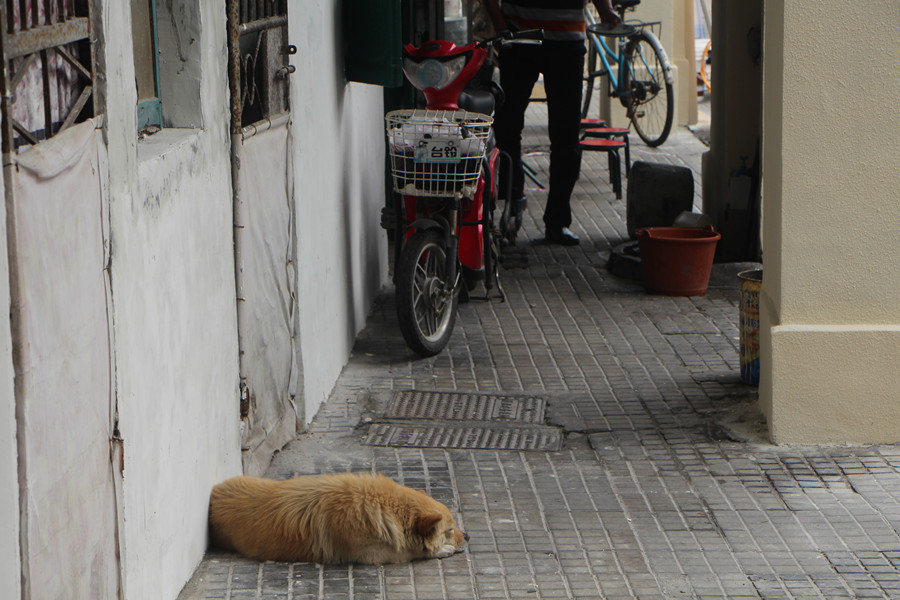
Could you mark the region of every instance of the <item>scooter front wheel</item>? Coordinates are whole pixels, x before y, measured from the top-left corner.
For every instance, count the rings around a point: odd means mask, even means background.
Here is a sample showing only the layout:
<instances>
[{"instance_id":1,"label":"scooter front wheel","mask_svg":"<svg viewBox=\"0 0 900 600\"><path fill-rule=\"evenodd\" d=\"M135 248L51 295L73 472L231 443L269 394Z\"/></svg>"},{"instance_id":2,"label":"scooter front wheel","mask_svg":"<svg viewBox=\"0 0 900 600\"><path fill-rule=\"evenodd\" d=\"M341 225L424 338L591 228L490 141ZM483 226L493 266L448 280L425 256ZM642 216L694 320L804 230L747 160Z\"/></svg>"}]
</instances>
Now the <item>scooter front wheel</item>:
<instances>
[{"instance_id":1,"label":"scooter front wheel","mask_svg":"<svg viewBox=\"0 0 900 600\"><path fill-rule=\"evenodd\" d=\"M408 346L418 354L424 357L436 355L447 345L455 323L458 301L458 292L453 283L446 280L446 251L441 233L435 229L416 232L403 247L396 272L396 304L399 327Z\"/></svg>"}]
</instances>

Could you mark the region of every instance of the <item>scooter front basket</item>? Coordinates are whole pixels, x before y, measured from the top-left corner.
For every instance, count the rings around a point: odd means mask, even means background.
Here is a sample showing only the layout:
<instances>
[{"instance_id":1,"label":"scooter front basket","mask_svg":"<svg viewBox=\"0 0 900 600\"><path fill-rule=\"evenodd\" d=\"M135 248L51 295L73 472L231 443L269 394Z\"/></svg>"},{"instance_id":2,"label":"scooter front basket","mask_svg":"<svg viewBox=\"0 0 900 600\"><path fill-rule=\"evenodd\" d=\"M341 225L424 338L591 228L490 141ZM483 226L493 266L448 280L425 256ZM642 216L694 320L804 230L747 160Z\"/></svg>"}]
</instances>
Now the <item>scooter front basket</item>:
<instances>
[{"instance_id":1,"label":"scooter front basket","mask_svg":"<svg viewBox=\"0 0 900 600\"><path fill-rule=\"evenodd\" d=\"M443 111L416 109L405 109L389 112L385 117L394 186L394 190L404 195L446 197L452 196L471 197L475 193L493 119L488 115L460 110L454 111Z\"/></svg>"}]
</instances>

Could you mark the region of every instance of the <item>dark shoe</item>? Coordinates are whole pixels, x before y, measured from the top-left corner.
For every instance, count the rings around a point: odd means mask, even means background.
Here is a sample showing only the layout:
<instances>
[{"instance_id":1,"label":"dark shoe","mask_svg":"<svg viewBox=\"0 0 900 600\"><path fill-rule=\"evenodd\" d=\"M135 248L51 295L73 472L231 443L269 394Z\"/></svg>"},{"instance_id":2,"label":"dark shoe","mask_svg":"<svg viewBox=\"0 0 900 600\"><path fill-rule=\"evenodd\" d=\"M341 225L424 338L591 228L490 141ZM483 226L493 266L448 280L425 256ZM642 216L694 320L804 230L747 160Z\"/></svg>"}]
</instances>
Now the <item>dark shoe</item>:
<instances>
[{"instance_id":1,"label":"dark shoe","mask_svg":"<svg viewBox=\"0 0 900 600\"><path fill-rule=\"evenodd\" d=\"M545 234L545 241L548 243L570 246L579 245L580 239L566 227L556 228L558 227L547 227Z\"/></svg>"}]
</instances>

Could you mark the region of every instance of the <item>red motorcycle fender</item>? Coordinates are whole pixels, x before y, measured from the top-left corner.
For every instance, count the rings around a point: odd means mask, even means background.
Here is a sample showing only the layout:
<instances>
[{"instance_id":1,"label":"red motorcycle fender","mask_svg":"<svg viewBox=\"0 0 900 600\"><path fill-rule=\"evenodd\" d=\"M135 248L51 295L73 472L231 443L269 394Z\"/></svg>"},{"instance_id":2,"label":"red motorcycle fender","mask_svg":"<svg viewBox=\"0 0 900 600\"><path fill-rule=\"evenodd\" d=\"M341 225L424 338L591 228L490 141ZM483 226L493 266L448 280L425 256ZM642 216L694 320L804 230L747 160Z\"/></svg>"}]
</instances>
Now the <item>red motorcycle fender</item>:
<instances>
[{"instance_id":1,"label":"red motorcycle fender","mask_svg":"<svg viewBox=\"0 0 900 600\"><path fill-rule=\"evenodd\" d=\"M482 225L461 227L459 235L460 240L458 253L462 264L471 269L478 270L484 268L484 233ZM489 167L491 175L491 190L485 189L485 180L483 176L479 179L478 186L471 203L469 210L463 215L462 220L469 222L482 221L486 195L489 199L496 196L498 188L497 175L498 171L497 167L500 151L494 147L489 158Z\"/></svg>"},{"instance_id":2,"label":"red motorcycle fender","mask_svg":"<svg viewBox=\"0 0 900 600\"><path fill-rule=\"evenodd\" d=\"M444 245L445 249L449 249L455 246L452 239L449 224L446 220L442 218L434 219L423 217L412 222L407 230L407 241L415 232L427 230L435 230L440 232L444 239Z\"/></svg>"},{"instance_id":3,"label":"red motorcycle fender","mask_svg":"<svg viewBox=\"0 0 900 600\"><path fill-rule=\"evenodd\" d=\"M471 269L478 270L484 267L483 258L484 247L483 242L483 225L477 225L460 226L458 255L462 264ZM482 176L478 182L477 190L472 199L470 208L462 217L463 221L471 222L480 221L483 215L483 195L485 191L485 181Z\"/></svg>"},{"instance_id":4,"label":"red motorcycle fender","mask_svg":"<svg viewBox=\"0 0 900 600\"><path fill-rule=\"evenodd\" d=\"M433 219L427 218L420 218L409 224L408 230L410 237L413 232L421 230L436 229L442 231L446 228L439 222Z\"/></svg>"}]
</instances>

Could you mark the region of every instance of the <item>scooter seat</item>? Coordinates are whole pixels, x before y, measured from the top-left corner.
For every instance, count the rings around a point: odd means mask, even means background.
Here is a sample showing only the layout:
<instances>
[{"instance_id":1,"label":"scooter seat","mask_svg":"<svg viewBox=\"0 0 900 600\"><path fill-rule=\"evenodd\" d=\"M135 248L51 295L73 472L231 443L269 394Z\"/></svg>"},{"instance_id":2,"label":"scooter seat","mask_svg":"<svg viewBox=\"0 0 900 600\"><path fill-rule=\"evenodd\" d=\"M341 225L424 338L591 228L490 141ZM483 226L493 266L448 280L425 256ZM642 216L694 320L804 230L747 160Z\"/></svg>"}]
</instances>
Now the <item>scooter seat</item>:
<instances>
[{"instance_id":1,"label":"scooter seat","mask_svg":"<svg viewBox=\"0 0 900 600\"><path fill-rule=\"evenodd\" d=\"M482 89L468 89L461 92L458 104L461 109L468 111L480 113L488 115L493 115L495 104L495 100L494 96L490 91Z\"/></svg>"}]
</instances>

